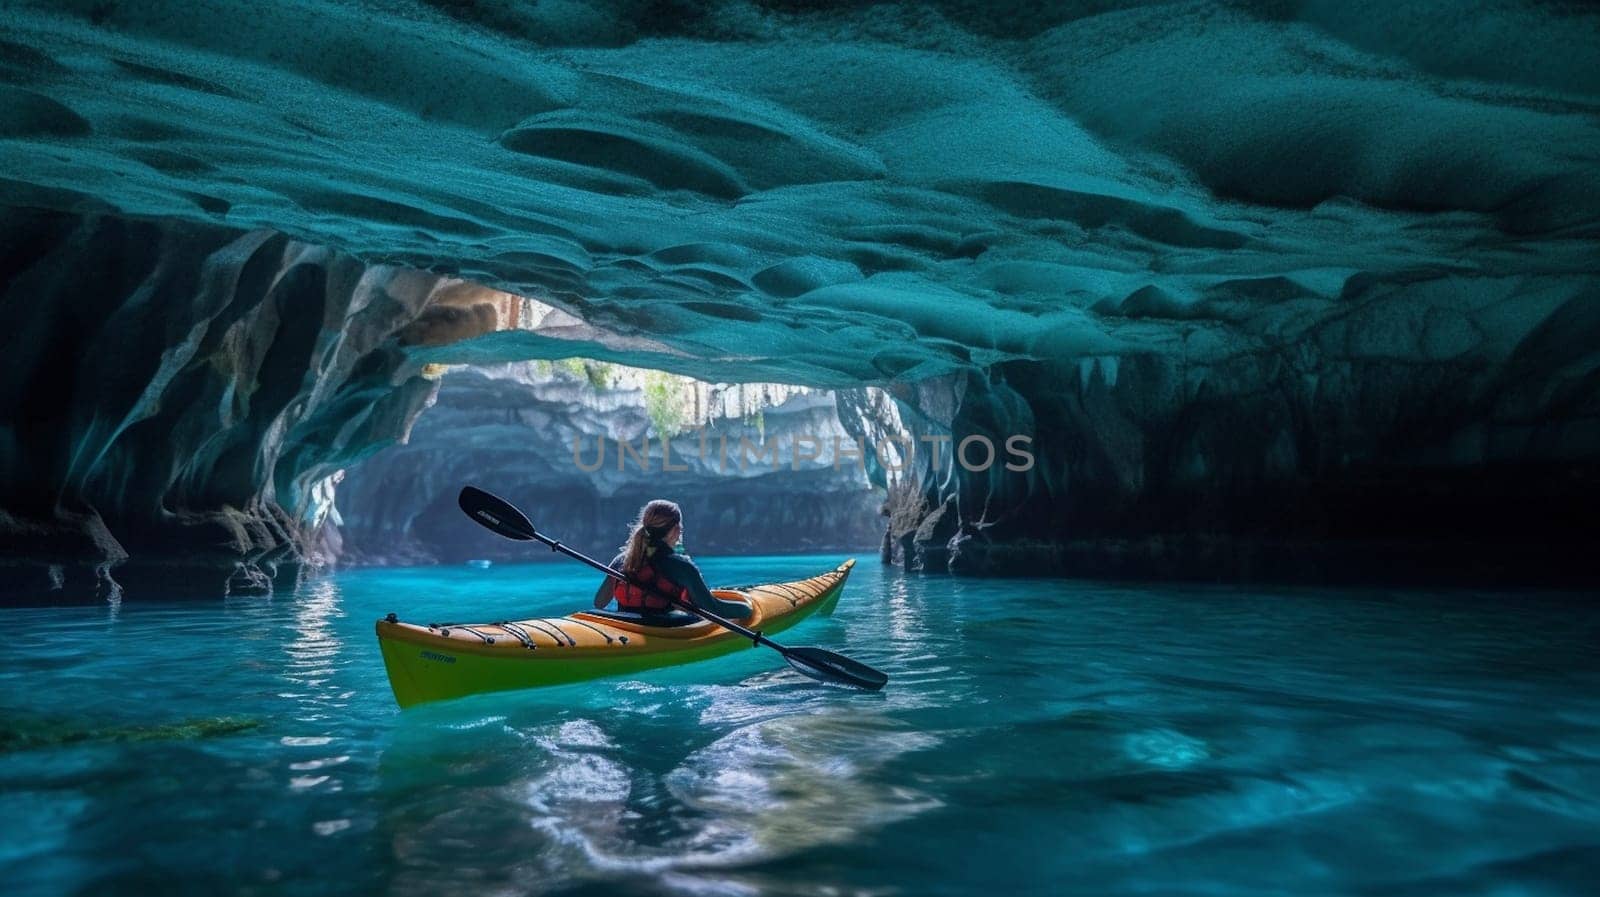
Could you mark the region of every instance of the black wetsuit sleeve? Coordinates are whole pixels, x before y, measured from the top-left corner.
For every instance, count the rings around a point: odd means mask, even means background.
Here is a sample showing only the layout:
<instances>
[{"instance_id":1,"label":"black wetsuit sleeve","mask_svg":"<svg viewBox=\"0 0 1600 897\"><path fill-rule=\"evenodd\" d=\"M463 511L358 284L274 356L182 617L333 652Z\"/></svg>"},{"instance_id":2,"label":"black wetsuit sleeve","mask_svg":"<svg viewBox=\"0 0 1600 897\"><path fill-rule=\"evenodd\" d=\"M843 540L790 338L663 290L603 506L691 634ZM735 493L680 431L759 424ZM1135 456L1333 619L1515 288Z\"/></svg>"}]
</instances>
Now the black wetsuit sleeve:
<instances>
[{"instance_id":1,"label":"black wetsuit sleeve","mask_svg":"<svg viewBox=\"0 0 1600 897\"><path fill-rule=\"evenodd\" d=\"M673 553L660 559L657 568L669 579L687 589L694 604L704 609L732 619L741 619L750 615L750 607L744 603L721 600L712 594L697 566L688 559Z\"/></svg>"}]
</instances>

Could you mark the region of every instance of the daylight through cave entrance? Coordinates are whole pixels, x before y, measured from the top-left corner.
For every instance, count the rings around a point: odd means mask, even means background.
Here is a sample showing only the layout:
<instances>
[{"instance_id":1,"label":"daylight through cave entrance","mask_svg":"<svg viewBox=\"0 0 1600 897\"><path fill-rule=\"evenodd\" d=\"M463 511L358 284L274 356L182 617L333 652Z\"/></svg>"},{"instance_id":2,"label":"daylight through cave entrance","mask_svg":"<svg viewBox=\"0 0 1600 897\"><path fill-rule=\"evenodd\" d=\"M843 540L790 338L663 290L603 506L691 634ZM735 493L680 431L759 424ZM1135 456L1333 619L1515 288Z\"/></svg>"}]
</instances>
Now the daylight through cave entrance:
<instances>
[{"instance_id":1,"label":"daylight through cave entrance","mask_svg":"<svg viewBox=\"0 0 1600 897\"><path fill-rule=\"evenodd\" d=\"M461 518L455 495L468 482L515 500L559 539L592 554L604 555L622 539L638 508L654 497L679 501L692 528L685 544L704 553L780 553L823 550L874 551L882 548L888 488L916 478L896 404L882 389L864 385L842 390L773 382L711 382L684 372L738 371L737 361L698 359L671 347L592 326L545 301L448 278L437 286L427 308L405 333L423 375L439 383L436 396L398 443L324 479L317 540L321 561L346 565L543 559L547 555L495 538ZM622 363L667 358L677 371ZM605 355L607 359L570 354L574 347Z\"/></svg>"},{"instance_id":2,"label":"daylight through cave entrance","mask_svg":"<svg viewBox=\"0 0 1600 897\"><path fill-rule=\"evenodd\" d=\"M527 510L541 529L586 553L609 558L641 505L655 497L675 500L685 511L687 549L694 553L757 554L803 551L875 551L881 544L886 480L874 449L865 450L856 402L841 404L834 390L769 383L710 383L679 374L575 357L494 364L440 366L437 400L416 420L405 443L389 447L346 471L337 487L336 527L325 542L344 564L446 563L545 560L551 553L497 538L467 521L456 506L457 491L468 482L505 496Z\"/></svg>"}]
</instances>

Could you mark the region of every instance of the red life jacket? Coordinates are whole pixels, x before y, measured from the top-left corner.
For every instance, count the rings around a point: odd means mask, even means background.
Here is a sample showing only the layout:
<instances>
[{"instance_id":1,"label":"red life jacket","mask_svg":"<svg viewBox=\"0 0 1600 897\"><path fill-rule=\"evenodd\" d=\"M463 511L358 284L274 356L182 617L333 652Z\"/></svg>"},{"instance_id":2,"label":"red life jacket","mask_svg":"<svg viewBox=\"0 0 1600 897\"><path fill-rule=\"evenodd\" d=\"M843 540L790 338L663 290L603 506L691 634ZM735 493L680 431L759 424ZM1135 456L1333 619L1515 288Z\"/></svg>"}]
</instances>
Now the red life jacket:
<instances>
[{"instance_id":1,"label":"red life jacket","mask_svg":"<svg viewBox=\"0 0 1600 897\"><path fill-rule=\"evenodd\" d=\"M653 567L646 562L632 576L641 583L654 588L645 589L627 582L617 582L613 587L613 596L621 610L634 613L653 614L665 613L673 608L673 603L657 593L657 591L676 596L686 603L690 602L689 591L654 571Z\"/></svg>"}]
</instances>

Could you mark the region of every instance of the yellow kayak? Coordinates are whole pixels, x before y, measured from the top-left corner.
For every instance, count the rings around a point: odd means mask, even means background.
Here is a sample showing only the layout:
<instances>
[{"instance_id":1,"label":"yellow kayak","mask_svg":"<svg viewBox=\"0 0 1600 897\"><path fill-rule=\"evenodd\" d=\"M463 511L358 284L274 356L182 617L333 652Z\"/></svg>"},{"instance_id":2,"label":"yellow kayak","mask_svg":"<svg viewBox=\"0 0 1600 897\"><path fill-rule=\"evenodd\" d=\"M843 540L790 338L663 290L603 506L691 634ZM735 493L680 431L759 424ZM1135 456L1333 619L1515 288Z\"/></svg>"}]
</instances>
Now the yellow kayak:
<instances>
[{"instance_id":1,"label":"yellow kayak","mask_svg":"<svg viewBox=\"0 0 1600 897\"><path fill-rule=\"evenodd\" d=\"M398 621L393 614L377 622L376 631L391 686L400 707L488 692L532 688L635 673L654 668L703 660L752 646L751 640L688 614L670 620L671 625L647 625L631 615L588 610L565 616L490 623L420 625ZM721 599L751 604L754 612L740 623L770 636L817 612L831 613L855 562L852 558L833 570L803 580L712 591Z\"/></svg>"}]
</instances>

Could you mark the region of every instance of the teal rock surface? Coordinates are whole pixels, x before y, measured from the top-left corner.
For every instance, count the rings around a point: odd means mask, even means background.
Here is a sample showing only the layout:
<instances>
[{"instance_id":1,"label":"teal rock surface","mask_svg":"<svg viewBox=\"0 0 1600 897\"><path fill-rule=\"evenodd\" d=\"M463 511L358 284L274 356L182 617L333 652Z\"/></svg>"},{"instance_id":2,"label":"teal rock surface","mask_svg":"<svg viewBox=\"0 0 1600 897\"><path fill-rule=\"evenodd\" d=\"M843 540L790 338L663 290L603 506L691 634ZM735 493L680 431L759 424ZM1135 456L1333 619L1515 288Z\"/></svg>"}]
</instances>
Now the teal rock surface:
<instances>
[{"instance_id":1,"label":"teal rock surface","mask_svg":"<svg viewBox=\"0 0 1600 897\"><path fill-rule=\"evenodd\" d=\"M221 568L259 589L277 546L309 544L290 532L319 476L397 439L433 388L422 366L584 356L719 380L888 389L910 434L1031 436L1038 464L1024 475L915 465L888 551L926 569L1317 578L1338 574L1593 579L1580 563L1600 489L1600 265L1600 14L1579 5L1320 2L802 5L734 1L700 5L371 2L117 3L13 2L0 11L0 204L6 208L0 315L22 359L2 401L5 555L45 582L228 543ZM545 301L566 316L563 328L498 327L458 302L428 312L429 339L401 338L426 303L406 290L379 309L346 306L365 270L394 283L458 281ZM341 261L224 261L240 238ZM352 326L357 343L329 370L312 358ZM220 350L197 324L252 319ZM203 427L179 419L195 403L211 409ZM118 351L89 351L100 332ZM212 535L181 536L198 518Z\"/></svg>"}]
</instances>

